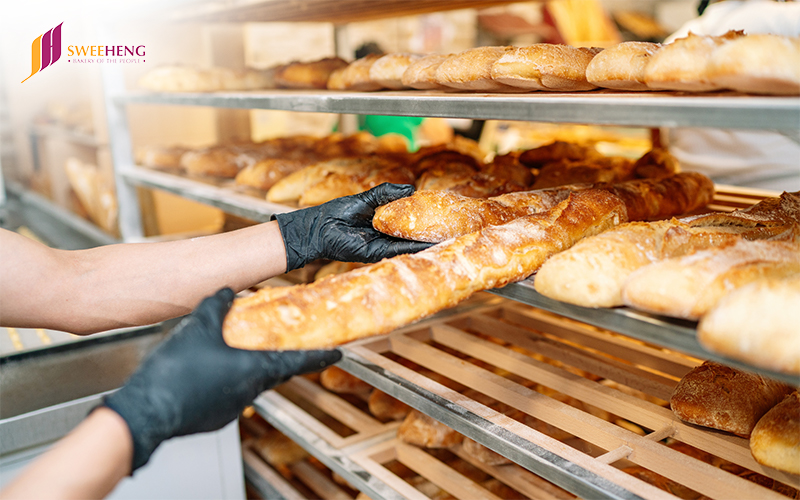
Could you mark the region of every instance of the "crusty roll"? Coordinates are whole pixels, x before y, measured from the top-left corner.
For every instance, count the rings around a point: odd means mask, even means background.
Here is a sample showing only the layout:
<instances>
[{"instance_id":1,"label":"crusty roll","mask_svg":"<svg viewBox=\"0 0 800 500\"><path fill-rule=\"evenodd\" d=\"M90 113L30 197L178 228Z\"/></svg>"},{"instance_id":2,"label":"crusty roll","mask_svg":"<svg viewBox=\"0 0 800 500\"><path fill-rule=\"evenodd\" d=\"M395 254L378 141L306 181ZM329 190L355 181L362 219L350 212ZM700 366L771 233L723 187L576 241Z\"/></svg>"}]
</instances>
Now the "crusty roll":
<instances>
[{"instance_id":1,"label":"crusty roll","mask_svg":"<svg viewBox=\"0 0 800 500\"><path fill-rule=\"evenodd\" d=\"M447 87L436 82L436 71L441 63L454 54L429 54L411 62L402 75L401 82L404 86L422 90L435 89L446 89Z\"/></svg>"},{"instance_id":2,"label":"crusty roll","mask_svg":"<svg viewBox=\"0 0 800 500\"><path fill-rule=\"evenodd\" d=\"M448 448L461 442L463 438L461 434L441 423L431 417L413 409L408 415L398 429L397 436L401 441L422 447L429 448Z\"/></svg>"},{"instance_id":3,"label":"crusty roll","mask_svg":"<svg viewBox=\"0 0 800 500\"><path fill-rule=\"evenodd\" d=\"M541 43L506 51L491 68L491 77L496 81L514 87L530 90L573 91L591 90L597 87L586 80L586 68L596 54L603 49L577 47Z\"/></svg>"},{"instance_id":4,"label":"crusty roll","mask_svg":"<svg viewBox=\"0 0 800 500\"><path fill-rule=\"evenodd\" d=\"M340 80L344 90L369 91L380 90L384 86L370 79L370 69L375 62L383 56L379 54L368 54L368 55L351 63L343 70L341 74L335 73ZM332 88L329 81L328 89Z\"/></svg>"},{"instance_id":5,"label":"crusty roll","mask_svg":"<svg viewBox=\"0 0 800 500\"><path fill-rule=\"evenodd\" d=\"M707 66L706 77L713 85L742 92L759 94L796 95L800 94L800 37L789 37L767 34L744 36L720 47L712 55Z\"/></svg>"},{"instance_id":6,"label":"crusty roll","mask_svg":"<svg viewBox=\"0 0 800 500\"><path fill-rule=\"evenodd\" d=\"M393 397L375 388L370 395L368 401L368 406L371 413L377 418L381 420L402 420L408 415L411 410L409 406Z\"/></svg>"},{"instance_id":7,"label":"crusty roll","mask_svg":"<svg viewBox=\"0 0 800 500\"><path fill-rule=\"evenodd\" d=\"M315 184L308 186L298 200L300 206L312 206L321 204L339 197L361 193L383 183L414 184L414 172L408 167L383 160L377 156L373 166L366 170L356 170L349 172L329 172L325 177Z\"/></svg>"},{"instance_id":8,"label":"crusty roll","mask_svg":"<svg viewBox=\"0 0 800 500\"><path fill-rule=\"evenodd\" d=\"M144 166L154 168L166 170L183 170L180 163L182 155L188 151L188 148L177 146L144 146L137 149L136 153L137 161Z\"/></svg>"},{"instance_id":9,"label":"crusty roll","mask_svg":"<svg viewBox=\"0 0 800 500\"><path fill-rule=\"evenodd\" d=\"M541 168L550 163L558 162L562 160L570 160L572 161L593 159L601 156L599 152L593 147L575 143L562 141L555 141L549 144L521 152L519 156L519 160L523 165L533 168Z\"/></svg>"},{"instance_id":10,"label":"crusty roll","mask_svg":"<svg viewBox=\"0 0 800 500\"><path fill-rule=\"evenodd\" d=\"M547 257L571 246L581 238L599 233L625 221L625 206L618 197L604 191L588 190L575 193L547 212L520 218L501 226L493 226L433 247L416 254L398 256L345 274L334 276L306 285L298 285L278 296L264 290L235 302L224 323L224 338L230 346L248 349L310 349L334 346L360 338L385 333L456 304L476 292L523 279L536 270Z\"/></svg>"},{"instance_id":11,"label":"crusty roll","mask_svg":"<svg viewBox=\"0 0 800 500\"><path fill-rule=\"evenodd\" d=\"M533 185L533 189L542 189L571 184L607 182L611 183L622 182L634 179L634 160L622 157L600 157L585 161L561 161L544 165L540 170Z\"/></svg>"},{"instance_id":12,"label":"crusty roll","mask_svg":"<svg viewBox=\"0 0 800 500\"><path fill-rule=\"evenodd\" d=\"M464 90L483 91L520 91L492 79L491 73L493 65L506 53L514 50L513 47L478 47L450 56L438 65L435 75L435 82L446 87Z\"/></svg>"},{"instance_id":13,"label":"crusty roll","mask_svg":"<svg viewBox=\"0 0 800 500\"><path fill-rule=\"evenodd\" d=\"M407 53L394 53L382 56L373 63L369 70L369 76L371 80L385 88L392 89L402 89L407 87L402 81L403 75L410 64L420 58L419 55Z\"/></svg>"},{"instance_id":14,"label":"crusty roll","mask_svg":"<svg viewBox=\"0 0 800 500\"><path fill-rule=\"evenodd\" d=\"M286 176L298 171L309 164L305 161L280 158L268 158L248 166L239 171L235 178L236 184L249 186L266 191L270 189L275 183Z\"/></svg>"},{"instance_id":15,"label":"crusty roll","mask_svg":"<svg viewBox=\"0 0 800 500\"><path fill-rule=\"evenodd\" d=\"M653 313L693 320L699 319L724 296L735 289L762 278L779 278L800 272L800 244L775 241L743 241L725 247L700 251L694 254L658 262L640 269L631 274L622 290L622 299L626 305Z\"/></svg>"},{"instance_id":16,"label":"crusty roll","mask_svg":"<svg viewBox=\"0 0 800 500\"><path fill-rule=\"evenodd\" d=\"M303 89L325 89L329 78L333 71L347 67L348 63L344 60L338 57L331 57L309 62L293 62L283 66L277 70L274 78L276 83L279 87Z\"/></svg>"},{"instance_id":17,"label":"crusty roll","mask_svg":"<svg viewBox=\"0 0 800 500\"><path fill-rule=\"evenodd\" d=\"M700 36L690 33L687 37L678 39L671 43L663 46L659 51L652 55L645 69L644 78L646 84L651 89L674 90L699 92L715 90L723 88L709 80L706 72L708 64L715 50L723 45L745 35L740 31L731 31L721 36Z\"/></svg>"},{"instance_id":18,"label":"crusty roll","mask_svg":"<svg viewBox=\"0 0 800 500\"><path fill-rule=\"evenodd\" d=\"M635 91L650 90L645 83L644 70L652 55L661 48L661 44L645 42L632 41L621 43L602 51L593 58L586 68L586 78L588 82L599 87L621 90Z\"/></svg>"},{"instance_id":19,"label":"crusty roll","mask_svg":"<svg viewBox=\"0 0 800 500\"><path fill-rule=\"evenodd\" d=\"M479 461L487 465L494 466L503 465L511 463L511 460L497 453L469 438L464 438L462 445L462 448L465 453Z\"/></svg>"},{"instance_id":20,"label":"crusty roll","mask_svg":"<svg viewBox=\"0 0 800 500\"><path fill-rule=\"evenodd\" d=\"M793 391L792 387L786 384L768 379L760 375L738 370L711 361L707 361L686 374L675 388L670 400L671 409L681 420L706 427L722 430L744 437L749 437L756 424L761 417Z\"/></svg>"},{"instance_id":21,"label":"crusty roll","mask_svg":"<svg viewBox=\"0 0 800 500\"><path fill-rule=\"evenodd\" d=\"M757 281L732 292L721 299L703 318L698 327L698 339L702 345L711 351L757 366L779 372L800 375L800 308L800 273L781 279L767 279Z\"/></svg>"},{"instance_id":22,"label":"crusty roll","mask_svg":"<svg viewBox=\"0 0 800 500\"><path fill-rule=\"evenodd\" d=\"M364 395L368 394L372 391L373 387L367 383L336 366L332 366L327 368L320 373L320 384L327 389L333 392L345 394L360 394Z\"/></svg>"},{"instance_id":23,"label":"crusty roll","mask_svg":"<svg viewBox=\"0 0 800 500\"><path fill-rule=\"evenodd\" d=\"M752 432L750 439L750 446L751 452L756 461L763 465L794 474L800 474L800 410L800 395L796 390L766 413L758 422Z\"/></svg>"}]
</instances>

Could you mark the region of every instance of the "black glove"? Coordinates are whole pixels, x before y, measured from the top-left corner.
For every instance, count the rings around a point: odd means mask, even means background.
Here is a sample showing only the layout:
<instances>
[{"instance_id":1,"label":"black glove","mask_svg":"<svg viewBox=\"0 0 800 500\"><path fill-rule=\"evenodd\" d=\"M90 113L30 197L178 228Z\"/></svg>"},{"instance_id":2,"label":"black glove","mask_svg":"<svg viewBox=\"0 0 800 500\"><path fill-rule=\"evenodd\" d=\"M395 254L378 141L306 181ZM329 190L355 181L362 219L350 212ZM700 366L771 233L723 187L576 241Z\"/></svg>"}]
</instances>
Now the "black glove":
<instances>
[{"instance_id":1,"label":"black glove","mask_svg":"<svg viewBox=\"0 0 800 500\"><path fill-rule=\"evenodd\" d=\"M342 357L338 350L318 351L286 351L280 352L250 351L231 348L224 343L221 330L223 319L230 308L234 293L226 287L203 301L192 314L186 317L160 346L151 353L121 389L105 398L103 405L118 413L126 422L132 435L134 447L132 472L147 463L152 453L162 441L174 437L220 429L231 421L262 392L287 380L294 375L319 370L337 362Z\"/></svg>"},{"instance_id":2,"label":"black glove","mask_svg":"<svg viewBox=\"0 0 800 500\"><path fill-rule=\"evenodd\" d=\"M370 263L401 254L418 252L433 245L432 244L401 239L385 235L373 229L372 221L376 207L410 195L414 192L414 186L384 183L366 192L333 200L319 206L282 214L273 215L272 219L278 221L286 250L287 272L302 267L309 262L321 258L351 262L365 262Z\"/></svg>"}]
</instances>

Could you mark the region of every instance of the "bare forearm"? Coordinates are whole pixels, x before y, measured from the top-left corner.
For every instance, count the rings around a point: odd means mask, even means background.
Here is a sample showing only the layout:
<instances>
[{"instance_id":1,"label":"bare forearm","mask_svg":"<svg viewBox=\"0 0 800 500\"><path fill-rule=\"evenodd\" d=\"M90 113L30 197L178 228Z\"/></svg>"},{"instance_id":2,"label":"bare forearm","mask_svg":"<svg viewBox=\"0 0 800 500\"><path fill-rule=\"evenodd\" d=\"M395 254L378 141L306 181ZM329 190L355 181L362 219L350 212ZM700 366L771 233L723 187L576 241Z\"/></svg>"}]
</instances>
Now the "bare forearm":
<instances>
[{"instance_id":1,"label":"bare forearm","mask_svg":"<svg viewBox=\"0 0 800 500\"><path fill-rule=\"evenodd\" d=\"M112 410L100 407L68 435L26 469L0 493L0 499L22 499L27 498L72 499L101 498L111 492L120 480L130 473L133 450L131 435L124 420Z\"/></svg>"}]
</instances>

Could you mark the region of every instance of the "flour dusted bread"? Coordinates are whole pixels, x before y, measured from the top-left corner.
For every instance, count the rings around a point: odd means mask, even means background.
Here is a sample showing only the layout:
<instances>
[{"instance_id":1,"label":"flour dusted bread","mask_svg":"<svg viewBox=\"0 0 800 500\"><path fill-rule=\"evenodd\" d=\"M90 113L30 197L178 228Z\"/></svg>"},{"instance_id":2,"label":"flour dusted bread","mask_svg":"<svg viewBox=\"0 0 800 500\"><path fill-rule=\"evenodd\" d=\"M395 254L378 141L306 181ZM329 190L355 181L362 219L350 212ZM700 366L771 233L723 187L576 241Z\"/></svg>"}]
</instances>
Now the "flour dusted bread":
<instances>
[{"instance_id":1,"label":"flour dusted bread","mask_svg":"<svg viewBox=\"0 0 800 500\"><path fill-rule=\"evenodd\" d=\"M739 241L731 246L700 251L690 255L658 262L635 271L628 279L622 291L622 299L625 304L646 311L669 316L693 320L699 319L724 296L735 289L762 278L779 278L800 272L800 244L775 241Z\"/></svg>"},{"instance_id":2,"label":"flour dusted bread","mask_svg":"<svg viewBox=\"0 0 800 500\"><path fill-rule=\"evenodd\" d=\"M531 90L570 91L592 90L597 86L587 81L586 69L591 60L603 49L593 48L579 48L568 46L541 43L509 50L498 59L491 69L491 77L496 81L514 87Z\"/></svg>"},{"instance_id":3,"label":"flour dusted bread","mask_svg":"<svg viewBox=\"0 0 800 500\"><path fill-rule=\"evenodd\" d=\"M328 89L354 90L357 91L370 91L382 89L382 85L372 80L370 76L370 69L375 62L383 56L377 54L370 54L351 63L339 73L334 72L330 76L336 75L333 88L328 82Z\"/></svg>"},{"instance_id":4,"label":"flour dusted bread","mask_svg":"<svg viewBox=\"0 0 800 500\"><path fill-rule=\"evenodd\" d=\"M311 89L326 89L329 77L333 71L347 67L348 63L343 59L336 57L330 57L315 61L307 62L293 62L283 66L277 70L274 78L277 85L284 88Z\"/></svg>"},{"instance_id":5,"label":"flour dusted bread","mask_svg":"<svg viewBox=\"0 0 800 500\"><path fill-rule=\"evenodd\" d=\"M188 148L177 146L145 146L137 149L136 153L137 161L144 166L154 168L165 170L174 170L179 171L183 169L180 163L182 155L188 151Z\"/></svg>"},{"instance_id":6,"label":"flour dusted bread","mask_svg":"<svg viewBox=\"0 0 800 500\"><path fill-rule=\"evenodd\" d=\"M800 421L800 394L796 391L786 397L763 416L754 427L750 439L750 446L751 452L756 461L763 465L794 474L800 474Z\"/></svg>"},{"instance_id":7,"label":"flour dusted bread","mask_svg":"<svg viewBox=\"0 0 800 500\"><path fill-rule=\"evenodd\" d=\"M650 90L646 84L644 75L645 69L650 60L651 56L661 48L661 44L632 41L621 43L606 49L595 56L586 67L585 75L588 82L599 87L621 90L636 91Z\"/></svg>"},{"instance_id":8,"label":"flour dusted bread","mask_svg":"<svg viewBox=\"0 0 800 500\"><path fill-rule=\"evenodd\" d=\"M749 437L760 418L793 391L792 387L755 374L738 370L710 361L706 362L690 371L679 383L673 392L670 402L671 409L681 420L703 426L721 430L745 437Z\"/></svg>"},{"instance_id":9,"label":"flour dusted bread","mask_svg":"<svg viewBox=\"0 0 800 500\"><path fill-rule=\"evenodd\" d=\"M796 95L800 94L800 37L789 37L766 34L743 36L718 48L711 57L706 70L706 77L713 85L742 92L759 94Z\"/></svg>"},{"instance_id":10,"label":"flour dusted bread","mask_svg":"<svg viewBox=\"0 0 800 500\"><path fill-rule=\"evenodd\" d=\"M463 439L462 435L431 417L413 409L408 415L398 429L397 435L400 440L407 443L427 448L447 448L460 443Z\"/></svg>"},{"instance_id":11,"label":"flour dusted bread","mask_svg":"<svg viewBox=\"0 0 800 500\"><path fill-rule=\"evenodd\" d=\"M588 190L572 194L553 208L540 214L522 217L502 226L493 226L410 255L403 255L340 275L328 277L314 283L292 287L278 297L261 291L247 298L237 299L226 318L223 330L226 342L231 346L249 349L309 349L334 346L363 337L385 333L458 303L476 292L523 279L537 269L547 257L571 246L584 237L599 233L625 221L626 209L619 197L603 191Z\"/></svg>"},{"instance_id":12,"label":"flour dusted bread","mask_svg":"<svg viewBox=\"0 0 800 500\"><path fill-rule=\"evenodd\" d=\"M401 78L401 82L404 86L416 89L424 90L435 89L446 89L447 87L436 82L436 71L441 63L454 54L429 54L411 62L404 72Z\"/></svg>"},{"instance_id":13,"label":"flour dusted bread","mask_svg":"<svg viewBox=\"0 0 800 500\"><path fill-rule=\"evenodd\" d=\"M407 87L402 80L403 75L410 64L420 58L420 55L405 53L394 53L382 56L373 63L369 70L369 76L371 80L385 88L392 89L402 89Z\"/></svg>"},{"instance_id":14,"label":"flour dusted bread","mask_svg":"<svg viewBox=\"0 0 800 500\"><path fill-rule=\"evenodd\" d=\"M800 375L800 272L781 279L769 279L759 280L734 291L721 299L703 318L698 327L698 339L702 345L711 351L757 366L779 372Z\"/></svg>"},{"instance_id":15,"label":"flour dusted bread","mask_svg":"<svg viewBox=\"0 0 800 500\"><path fill-rule=\"evenodd\" d=\"M478 47L450 56L439 64L436 70L435 77L436 83L443 86L462 90L485 91L513 91L513 88L493 79L491 74L493 66L505 53L515 50L511 47Z\"/></svg>"},{"instance_id":16,"label":"flour dusted bread","mask_svg":"<svg viewBox=\"0 0 800 500\"><path fill-rule=\"evenodd\" d=\"M731 41L744 36L742 31L731 31L721 36L700 36L690 33L687 37L678 39L671 43L664 46L652 56L645 69L644 80L648 87L653 89L691 91L698 92L716 90L723 88L710 80L706 72L708 64L715 50Z\"/></svg>"}]
</instances>

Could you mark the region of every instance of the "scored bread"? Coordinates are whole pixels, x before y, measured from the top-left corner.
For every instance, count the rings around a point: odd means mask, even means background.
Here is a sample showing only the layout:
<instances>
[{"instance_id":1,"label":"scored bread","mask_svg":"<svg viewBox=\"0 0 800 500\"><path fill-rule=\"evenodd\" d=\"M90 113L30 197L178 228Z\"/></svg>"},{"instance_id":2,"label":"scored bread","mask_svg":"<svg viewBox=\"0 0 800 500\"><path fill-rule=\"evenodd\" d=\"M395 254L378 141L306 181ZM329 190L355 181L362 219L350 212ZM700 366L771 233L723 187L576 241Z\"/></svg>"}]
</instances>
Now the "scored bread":
<instances>
[{"instance_id":1,"label":"scored bread","mask_svg":"<svg viewBox=\"0 0 800 500\"><path fill-rule=\"evenodd\" d=\"M781 279L760 280L732 292L717 303L703 318L698 327L698 339L703 346L711 351L757 366L779 372L800 375L800 297L800 273Z\"/></svg>"},{"instance_id":2,"label":"scored bread","mask_svg":"<svg viewBox=\"0 0 800 500\"><path fill-rule=\"evenodd\" d=\"M338 57L331 57L309 62L293 62L281 67L276 70L275 81L278 86L286 88L309 89L325 89L329 78L333 71L347 67L348 63L344 60Z\"/></svg>"},{"instance_id":3,"label":"scored bread","mask_svg":"<svg viewBox=\"0 0 800 500\"><path fill-rule=\"evenodd\" d=\"M369 70L369 76L372 81L388 89L402 89L407 87L402 80L403 75L410 64L420 58L419 55L407 53L395 53L382 56L373 63Z\"/></svg>"},{"instance_id":4,"label":"scored bread","mask_svg":"<svg viewBox=\"0 0 800 500\"><path fill-rule=\"evenodd\" d=\"M729 432L748 438L759 419L794 389L789 385L769 379L759 375L734 369L712 361L707 361L686 374L675 388L670 400L671 409L682 420L699 425Z\"/></svg>"},{"instance_id":5,"label":"scored bread","mask_svg":"<svg viewBox=\"0 0 800 500\"><path fill-rule=\"evenodd\" d=\"M800 94L800 37L786 37L777 35L763 34L761 35L750 35L736 39L715 50L708 63L706 76L711 83L719 87L749 93L761 94L794 95Z\"/></svg>"},{"instance_id":6,"label":"scored bread","mask_svg":"<svg viewBox=\"0 0 800 500\"><path fill-rule=\"evenodd\" d=\"M235 176L235 184L249 186L266 191L270 189L273 185L281 179L307 166L309 163L301 160L294 160L282 158L268 158L257 162L244 168Z\"/></svg>"},{"instance_id":7,"label":"scored bread","mask_svg":"<svg viewBox=\"0 0 800 500\"><path fill-rule=\"evenodd\" d=\"M414 61L407 67L402 76L401 82L404 86L422 90L437 89L446 89L447 87L436 82L435 74L440 64L454 54L431 54L422 57Z\"/></svg>"},{"instance_id":8,"label":"scored bread","mask_svg":"<svg viewBox=\"0 0 800 500\"><path fill-rule=\"evenodd\" d=\"M383 86L370 78L370 69L375 62L383 56L380 54L370 54L351 63L339 73L334 72L331 76L336 75L343 90L368 91L380 90ZM331 89L330 80L327 88Z\"/></svg>"},{"instance_id":9,"label":"scored bread","mask_svg":"<svg viewBox=\"0 0 800 500\"><path fill-rule=\"evenodd\" d=\"M750 241L742 240L726 247L699 251L693 254L657 262L633 272L623 287L622 298L625 305L653 313L692 320L698 320L724 296L737 288L762 278L779 278L800 272L800 244L777 241Z\"/></svg>"},{"instance_id":10,"label":"scored bread","mask_svg":"<svg viewBox=\"0 0 800 500\"><path fill-rule=\"evenodd\" d=\"M599 87L621 90L636 91L651 90L645 83L644 70L651 57L661 48L661 44L646 42L631 41L621 43L613 47L605 49L594 57L586 68L586 78L588 82Z\"/></svg>"},{"instance_id":11,"label":"scored bread","mask_svg":"<svg viewBox=\"0 0 800 500\"><path fill-rule=\"evenodd\" d=\"M464 436L431 417L413 409L408 415L398 429L397 434L398 439L404 442L427 448L448 448L457 444L463 440Z\"/></svg>"},{"instance_id":12,"label":"scored bread","mask_svg":"<svg viewBox=\"0 0 800 500\"><path fill-rule=\"evenodd\" d=\"M386 333L458 303L476 292L524 279L537 269L546 258L571 246L584 237L599 233L625 221L626 211L623 202L615 195L599 190L589 190L571 194L566 200L546 212L520 218L501 226L492 226L414 254L402 255L340 275L331 276L310 284L295 286L279 297L260 291L246 298L237 299L225 320L223 331L226 342L233 347L249 349L310 349L334 346L364 337Z\"/></svg>"},{"instance_id":13,"label":"scored bread","mask_svg":"<svg viewBox=\"0 0 800 500\"><path fill-rule=\"evenodd\" d=\"M452 55L440 63L436 70L435 77L436 83L448 87L462 90L485 91L521 91L494 80L491 75L493 65L506 53L515 49L511 47L478 47Z\"/></svg>"},{"instance_id":14,"label":"scored bread","mask_svg":"<svg viewBox=\"0 0 800 500\"><path fill-rule=\"evenodd\" d=\"M510 86L528 90L573 91L593 90L596 86L586 80L586 69L591 60L603 49L568 46L542 43L506 51L491 68L491 77L496 81Z\"/></svg>"},{"instance_id":15,"label":"scored bread","mask_svg":"<svg viewBox=\"0 0 800 500\"><path fill-rule=\"evenodd\" d=\"M750 445L751 453L758 463L763 465L794 474L800 474L800 421L800 394L796 391L786 397L763 416L754 427L750 439Z\"/></svg>"}]
</instances>

